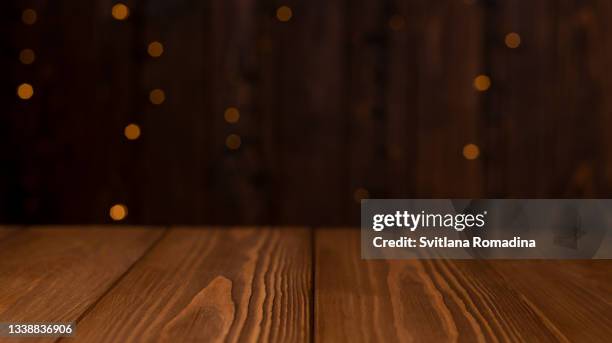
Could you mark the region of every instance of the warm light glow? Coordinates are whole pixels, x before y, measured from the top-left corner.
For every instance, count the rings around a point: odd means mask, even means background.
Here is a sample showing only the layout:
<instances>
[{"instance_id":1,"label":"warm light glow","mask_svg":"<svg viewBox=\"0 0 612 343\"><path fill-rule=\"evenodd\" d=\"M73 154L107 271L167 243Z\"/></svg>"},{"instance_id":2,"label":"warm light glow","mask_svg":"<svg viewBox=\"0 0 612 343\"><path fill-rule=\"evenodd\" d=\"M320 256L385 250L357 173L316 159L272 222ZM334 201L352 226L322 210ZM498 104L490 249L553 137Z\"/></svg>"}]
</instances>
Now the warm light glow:
<instances>
[{"instance_id":1,"label":"warm light glow","mask_svg":"<svg viewBox=\"0 0 612 343\"><path fill-rule=\"evenodd\" d=\"M369 191L363 188L359 188L355 190L353 196L355 201L359 203L362 199L366 199L369 198Z\"/></svg>"},{"instance_id":2,"label":"warm light glow","mask_svg":"<svg viewBox=\"0 0 612 343\"><path fill-rule=\"evenodd\" d=\"M237 108L233 107L230 107L225 110L224 115L226 122L233 124L238 122L240 118L240 114Z\"/></svg>"},{"instance_id":3,"label":"warm light glow","mask_svg":"<svg viewBox=\"0 0 612 343\"><path fill-rule=\"evenodd\" d=\"M226 138L226 142L225 142L228 149L233 150L237 150L241 145L241 138L239 135L235 134L231 134Z\"/></svg>"},{"instance_id":4,"label":"warm light glow","mask_svg":"<svg viewBox=\"0 0 612 343\"><path fill-rule=\"evenodd\" d=\"M508 48L512 48L513 49L518 47L521 43L521 39L520 35L514 32L510 32L512 33L508 33L505 37L505 43Z\"/></svg>"},{"instance_id":5,"label":"warm light glow","mask_svg":"<svg viewBox=\"0 0 612 343\"><path fill-rule=\"evenodd\" d=\"M128 17L130 12L128 7L124 4L122 3L118 3L112 6L111 15L117 20L124 20Z\"/></svg>"},{"instance_id":6,"label":"warm light glow","mask_svg":"<svg viewBox=\"0 0 612 343\"><path fill-rule=\"evenodd\" d=\"M33 25L37 20L37 13L35 10L31 9L25 9L22 13L22 22L27 25Z\"/></svg>"},{"instance_id":7,"label":"warm light glow","mask_svg":"<svg viewBox=\"0 0 612 343\"><path fill-rule=\"evenodd\" d=\"M466 159L470 160L474 160L478 158L480 154L480 151L478 146L474 144L470 143L466 144L463 148L463 155Z\"/></svg>"},{"instance_id":8,"label":"warm light glow","mask_svg":"<svg viewBox=\"0 0 612 343\"><path fill-rule=\"evenodd\" d=\"M127 216L128 210L126 206L122 204L114 204L110 209L109 214L112 219L116 221L118 221L122 220Z\"/></svg>"},{"instance_id":9,"label":"warm light glow","mask_svg":"<svg viewBox=\"0 0 612 343\"><path fill-rule=\"evenodd\" d=\"M278 20L282 22L286 22L290 20L292 17L292 11L290 7L286 6L282 6L277 9L276 14Z\"/></svg>"},{"instance_id":10,"label":"warm light glow","mask_svg":"<svg viewBox=\"0 0 612 343\"><path fill-rule=\"evenodd\" d=\"M33 50L31 49L24 49L20 51L19 58L20 62L24 64L28 65L33 63L35 59L35 54Z\"/></svg>"},{"instance_id":11,"label":"warm light glow","mask_svg":"<svg viewBox=\"0 0 612 343\"><path fill-rule=\"evenodd\" d=\"M405 22L404 18L400 15L393 15L389 21L389 26L392 30L397 31L401 30L404 26Z\"/></svg>"},{"instance_id":12,"label":"warm light glow","mask_svg":"<svg viewBox=\"0 0 612 343\"><path fill-rule=\"evenodd\" d=\"M32 85L31 85L27 83L23 83L17 87L17 94L20 98L25 100L29 99L33 96L34 92Z\"/></svg>"},{"instance_id":13,"label":"warm light glow","mask_svg":"<svg viewBox=\"0 0 612 343\"><path fill-rule=\"evenodd\" d=\"M152 41L148 46L147 51L150 56L155 57L159 57L163 54L164 50L163 46L160 42L156 41Z\"/></svg>"},{"instance_id":14,"label":"warm light glow","mask_svg":"<svg viewBox=\"0 0 612 343\"><path fill-rule=\"evenodd\" d=\"M151 91L149 95L150 102L153 104L158 105L162 104L165 100L165 94L163 90L159 89L155 89Z\"/></svg>"},{"instance_id":15,"label":"warm light glow","mask_svg":"<svg viewBox=\"0 0 612 343\"><path fill-rule=\"evenodd\" d=\"M489 77L485 75L478 75L474 80L473 84L475 88L479 91L485 91L489 89L491 85L491 82Z\"/></svg>"},{"instance_id":16,"label":"warm light glow","mask_svg":"<svg viewBox=\"0 0 612 343\"><path fill-rule=\"evenodd\" d=\"M141 134L141 132L140 127L136 124L130 124L125 127L124 132L125 137L130 140L135 140L139 138Z\"/></svg>"}]
</instances>

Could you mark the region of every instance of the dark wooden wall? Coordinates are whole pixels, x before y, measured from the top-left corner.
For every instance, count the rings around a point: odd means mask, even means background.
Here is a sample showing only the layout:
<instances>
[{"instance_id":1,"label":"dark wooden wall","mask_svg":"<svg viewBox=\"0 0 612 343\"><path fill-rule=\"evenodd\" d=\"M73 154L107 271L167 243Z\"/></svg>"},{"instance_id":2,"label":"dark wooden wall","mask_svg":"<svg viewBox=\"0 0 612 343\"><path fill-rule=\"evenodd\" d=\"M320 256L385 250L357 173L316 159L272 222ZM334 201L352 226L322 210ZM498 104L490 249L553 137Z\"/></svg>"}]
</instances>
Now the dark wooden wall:
<instances>
[{"instance_id":1,"label":"dark wooden wall","mask_svg":"<svg viewBox=\"0 0 612 343\"><path fill-rule=\"evenodd\" d=\"M317 224L341 225L358 223L358 197L609 197L612 179L612 149L608 132L612 125L612 3L606 0L479 1L307 0L282 2L267 0L126 0L131 12L127 21L114 20L109 13L115 1L2 1L1 64L3 68L0 127L0 214L3 222L109 222L108 210L115 202L129 207L128 223ZM24 81L34 85L35 96L27 102L16 97L15 88ZM143 129L140 139L130 142L123 137L123 128L134 121ZM478 93L471 84L478 74L490 75L491 89ZM164 54L157 59L146 55L147 44L154 40L164 43ZM38 57L32 65L22 65L17 57L22 48L32 48ZM164 89L167 101L157 107L147 100L150 89ZM480 146L480 158L467 161L461 151L468 142ZM242 114L238 124L225 123L223 111L233 105ZM35 8L39 18L33 26L21 22L23 8ZM519 32L522 45L512 50L503 43L508 32ZM280 5L291 6L293 17L281 23L274 14ZM238 133L243 143L237 151L225 147L226 136Z\"/></svg>"}]
</instances>

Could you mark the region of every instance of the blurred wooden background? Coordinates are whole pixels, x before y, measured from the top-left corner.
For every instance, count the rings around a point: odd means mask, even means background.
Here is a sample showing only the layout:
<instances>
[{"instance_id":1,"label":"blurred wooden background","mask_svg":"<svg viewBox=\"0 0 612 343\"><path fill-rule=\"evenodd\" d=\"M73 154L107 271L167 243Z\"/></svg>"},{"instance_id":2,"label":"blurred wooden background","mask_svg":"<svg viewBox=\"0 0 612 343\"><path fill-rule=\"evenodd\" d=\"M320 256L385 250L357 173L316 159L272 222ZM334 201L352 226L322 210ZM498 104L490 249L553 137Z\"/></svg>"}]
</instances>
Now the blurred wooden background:
<instances>
[{"instance_id":1,"label":"blurred wooden background","mask_svg":"<svg viewBox=\"0 0 612 343\"><path fill-rule=\"evenodd\" d=\"M129 210L124 222L150 224L357 224L360 197L609 197L612 181L612 151L608 132L612 124L612 3L606 0L479 1L309 0L294 1L246 0L156 0L124 1L131 13L124 21L110 15L116 0L58 1L29 0L1 2L0 60L4 70L0 90L0 218L2 222L39 223L110 223L109 207L122 202ZM139 125L143 134L135 141L126 140L122 131L130 122ZM16 96L16 88L25 81L34 87L34 96L25 101ZM492 87L480 93L473 86L475 76L489 75ZM161 41L165 51L157 59L146 54L151 41ZM157 106L148 101L151 89L163 89L166 101ZM477 159L467 160L461 151L470 142L481 149ZM223 118L228 107L238 108L241 119L232 125ZM20 63L19 54L27 47L37 54L32 64ZM507 33L520 34L520 46L511 49L504 41ZM233 133L242 141L237 151L227 148L225 139ZM26 7L36 11L36 21L29 25L21 18ZM293 13L288 21L279 20L277 9L287 5Z\"/></svg>"}]
</instances>

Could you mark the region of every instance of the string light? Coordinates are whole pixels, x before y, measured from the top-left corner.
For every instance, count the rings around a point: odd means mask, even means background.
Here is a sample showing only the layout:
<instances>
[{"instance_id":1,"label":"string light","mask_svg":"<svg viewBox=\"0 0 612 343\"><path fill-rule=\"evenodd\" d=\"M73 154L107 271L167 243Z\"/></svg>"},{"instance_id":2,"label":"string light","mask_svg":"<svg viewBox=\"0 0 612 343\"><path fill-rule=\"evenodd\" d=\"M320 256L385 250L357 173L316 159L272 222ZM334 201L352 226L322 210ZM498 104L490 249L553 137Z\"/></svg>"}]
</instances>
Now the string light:
<instances>
[{"instance_id":1,"label":"string light","mask_svg":"<svg viewBox=\"0 0 612 343\"><path fill-rule=\"evenodd\" d=\"M110 216L113 220L118 221L122 220L127 216L128 212L128 211L127 207L123 204L115 204L110 208L109 213Z\"/></svg>"},{"instance_id":2,"label":"string light","mask_svg":"<svg viewBox=\"0 0 612 343\"><path fill-rule=\"evenodd\" d=\"M124 20L128 18L130 11L128 7L124 4L122 3L118 3L114 5L113 4L111 11L111 13L114 19L119 20Z\"/></svg>"},{"instance_id":3,"label":"string light","mask_svg":"<svg viewBox=\"0 0 612 343\"><path fill-rule=\"evenodd\" d=\"M18 97L24 100L28 100L29 99L33 96L34 92L32 85L31 85L27 83L23 83L17 87L17 93Z\"/></svg>"},{"instance_id":4,"label":"string light","mask_svg":"<svg viewBox=\"0 0 612 343\"><path fill-rule=\"evenodd\" d=\"M491 82L489 77L485 75L478 75L474 80L473 84L475 89L482 92L487 90L491 87Z\"/></svg>"},{"instance_id":5,"label":"string light","mask_svg":"<svg viewBox=\"0 0 612 343\"><path fill-rule=\"evenodd\" d=\"M225 110L224 114L224 118L227 123L234 124L238 122L240 118L240 114L238 109L234 107L230 107Z\"/></svg>"},{"instance_id":6,"label":"string light","mask_svg":"<svg viewBox=\"0 0 612 343\"><path fill-rule=\"evenodd\" d=\"M163 44L157 41L152 41L154 42L149 43L147 50L148 54L152 57L159 57L163 54L164 50Z\"/></svg>"},{"instance_id":7,"label":"string light","mask_svg":"<svg viewBox=\"0 0 612 343\"><path fill-rule=\"evenodd\" d=\"M129 140L135 140L139 138L141 134L141 130L139 126L136 124L130 124L125 127L124 132L125 137Z\"/></svg>"},{"instance_id":8,"label":"string light","mask_svg":"<svg viewBox=\"0 0 612 343\"><path fill-rule=\"evenodd\" d=\"M20 62L24 64L28 65L33 63L35 59L35 54L33 50L31 49L24 49L20 51L19 58Z\"/></svg>"},{"instance_id":9,"label":"string light","mask_svg":"<svg viewBox=\"0 0 612 343\"><path fill-rule=\"evenodd\" d=\"M27 25L34 25L37 20L37 13L35 10L31 9L27 8L29 9L25 9L22 13L22 22Z\"/></svg>"},{"instance_id":10,"label":"string light","mask_svg":"<svg viewBox=\"0 0 612 343\"><path fill-rule=\"evenodd\" d=\"M163 90L159 89L154 89L150 92L149 96L150 102L155 105L159 105L163 103L165 100L165 94Z\"/></svg>"},{"instance_id":11,"label":"string light","mask_svg":"<svg viewBox=\"0 0 612 343\"><path fill-rule=\"evenodd\" d=\"M226 147L231 150L236 150L240 148L241 144L241 138L239 135L235 134L231 134L227 136L225 143L226 143Z\"/></svg>"},{"instance_id":12,"label":"string light","mask_svg":"<svg viewBox=\"0 0 612 343\"><path fill-rule=\"evenodd\" d=\"M507 47L513 49L519 47L521 43L521 38L519 34L515 32L509 32L505 37L505 43Z\"/></svg>"},{"instance_id":13,"label":"string light","mask_svg":"<svg viewBox=\"0 0 612 343\"><path fill-rule=\"evenodd\" d=\"M358 203L360 203L362 199L366 199L369 198L369 193L367 189L363 188L358 188L354 191L353 196L354 200Z\"/></svg>"},{"instance_id":14,"label":"string light","mask_svg":"<svg viewBox=\"0 0 612 343\"><path fill-rule=\"evenodd\" d=\"M474 160L478 158L480 154L480 150L478 146L476 144L471 143L467 144L463 147L463 156L468 160Z\"/></svg>"},{"instance_id":15,"label":"string light","mask_svg":"<svg viewBox=\"0 0 612 343\"><path fill-rule=\"evenodd\" d=\"M395 15L391 17L389 21L389 27L394 31L398 31L402 29L404 27L405 23L404 17L400 15Z\"/></svg>"},{"instance_id":16,"label":"string light","mask_svg":"<svg viewBox=\"0 0 612 343\"><path fill-rule=\"evenodd\" d=\"M276 14L276 16L279 21L284 22L288 22L292 17L292 10L290 7L286 6L281 6L277 9Z\"/></svg>"}]
</instances>

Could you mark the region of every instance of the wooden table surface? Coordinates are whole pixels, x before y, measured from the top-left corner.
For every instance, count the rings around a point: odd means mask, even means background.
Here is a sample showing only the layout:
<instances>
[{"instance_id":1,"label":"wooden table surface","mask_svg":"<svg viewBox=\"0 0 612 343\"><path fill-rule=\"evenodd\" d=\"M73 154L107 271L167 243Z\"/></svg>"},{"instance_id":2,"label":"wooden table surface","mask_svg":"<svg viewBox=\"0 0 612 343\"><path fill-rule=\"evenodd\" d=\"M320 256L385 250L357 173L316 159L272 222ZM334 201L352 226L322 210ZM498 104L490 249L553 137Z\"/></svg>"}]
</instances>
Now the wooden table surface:
<instances>
[{"instance_id":1,"label":"wooden table surface","mask_svg":"<svg viewBox=\"0 0 612 343\"><path fill-rule=\"evenodd\" d=\"M355 229L257 228L191 228L93 227L40 227L0 229L0 322L77 322L76 338L52 339L21 338L26 342L44 341L124 342L143 341L185 342L248 341L392 342L396 341L437 342L535 342L612 342L612 261L475 261L414 260L370 261L360 260L359 231ZM17 342L16 338L0 338L0 342Z\"/></svg>"}]
</instances>

